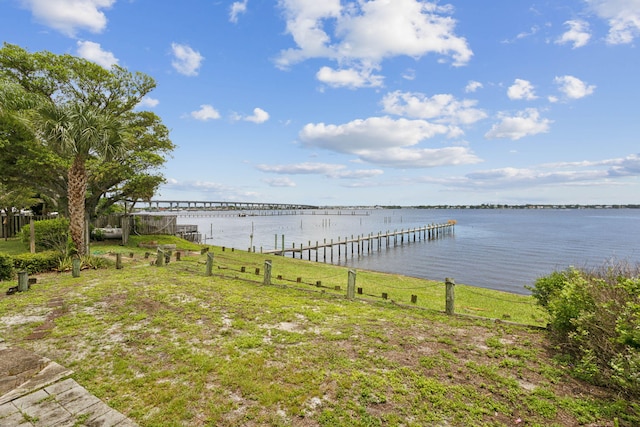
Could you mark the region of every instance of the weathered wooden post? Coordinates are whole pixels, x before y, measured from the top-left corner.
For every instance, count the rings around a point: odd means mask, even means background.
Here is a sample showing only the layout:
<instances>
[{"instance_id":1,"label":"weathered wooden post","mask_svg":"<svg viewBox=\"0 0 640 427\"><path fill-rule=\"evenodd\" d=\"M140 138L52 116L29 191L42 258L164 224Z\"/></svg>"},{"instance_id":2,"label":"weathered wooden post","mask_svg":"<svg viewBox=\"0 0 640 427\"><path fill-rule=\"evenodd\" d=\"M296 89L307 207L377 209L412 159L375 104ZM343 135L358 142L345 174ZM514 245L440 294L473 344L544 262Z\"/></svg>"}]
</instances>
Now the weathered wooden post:
<instances>
[{"instance_id":1,"label":"weathered wooden post","mask_svg":"<svg viewBox=\"0 0 640 427\"><path fill-rule=\"evenodd\" d=\"M206 275L208 276L212 276L213 265L214 255L212 252L208 252L207 254L206 267Z\"/></svg>"},{"instance_id":2,"label":"weathered wooden post","mask_svg":"<svg viewBox=\"0 0 640 427\"><path fill-rule=\"evenodd\" d=\"M455 292L454 290L455 286L455 282L453 278L445 278L446 292L446 315L453 315L455 311Z\"/></svg>"},{"instance_id":3,"label":"weathered wooden post","mask_svg":"<svg viewBox=\"0 0 640 427\"><path fill-rule=\"evenodd\" d=\"M76 257L72 261L72 277L76 278L80 276L80 271L81 263L80 259Z\"/></svg>"},{"instance_id":4,"label":"weathered wooden post","mask_svg":"<svg viewBox=\"0 0 640 427\"><path fill-rule=\"evenodd\" d=\"M18 274L18 292L23 292L27 291L29 287L28 282L28 272L26 271L20 271Z\"/></svg>"},{"instance_id":5,"label":"weathered wooden post","mask_svg":"<svg viewBox=\"0 0 640 427\"><path fill-rule=\"evenodd\" d=\"M160 267L165 265L165 255L163 250L158 248L157 251L156 262L156 266Z\"/></svg>"},{"instance_id":6,"label":"weathered wooden post","mask_svg":"<svg viewBox=\"0 0 640 427\"><path fill-rule=\"evenodd\" d=\"M356 298L355 297L356 277L356 271L354 270L349 270L348 273L348 281L347 294L347 298L352 299Z\"/></svg>"},{"instance_id":7,"label":"weathered wooden post","mask_svg":"<svg viewBox=\"0 0 640 427\"><path fill-rule=\"evenodd\" d=\"M122 269L122 254L120 253L116 253L116 269Z\"/></svg>"},{"instance_id":8,"label":"weathered wooden post","mask_svg":"<svg viewBox=\"0 0 640 427\"><path fill-rule=\"evenodd\" d=\"M271 285L271 274L272 264L270 260L265 260L264 266L265 272L264 270L264 275L263 284L266 285Z\"/></svg>"},{"instance_id":9,"label":"weathered wooden post","mask_svg":"<svg viewBox=\"0 0 640 427\"><path fill-rule=\"evenodd\" d=\"M36 254L35 239L35 227L34 223L35 223L33 216L31 216L30 219L30 253L34 254L35 252Z\"/></svg>"}]
</instances>

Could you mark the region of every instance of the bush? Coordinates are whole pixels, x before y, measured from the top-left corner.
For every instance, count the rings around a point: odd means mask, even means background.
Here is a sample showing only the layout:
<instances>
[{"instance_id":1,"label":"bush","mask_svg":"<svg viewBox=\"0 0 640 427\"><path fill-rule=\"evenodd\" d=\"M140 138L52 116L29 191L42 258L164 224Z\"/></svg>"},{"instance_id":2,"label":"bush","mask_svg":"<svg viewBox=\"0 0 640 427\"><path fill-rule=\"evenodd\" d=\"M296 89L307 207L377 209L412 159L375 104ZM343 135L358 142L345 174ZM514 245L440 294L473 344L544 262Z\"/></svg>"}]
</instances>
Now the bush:
<instances>
[{"instance_id":1,"label":"bush","mask_svg":"<svg viewBox=\"0 0 640 427\"><path fill-rule=\"evenodd\" d=\"M611 264L589 271L570 268L562 272L556 272L537 280L532 290L533 295L541 306L547 310L550 316L549 326L552 339L561 351L573 361L573 372L577 377L599 385L613 386L631 395L640 396L640 265L633 267L623 263Z\"/></svg>"},{"instance_id":2,"label":"bush","mask_svg":"<svg viewBox=\"0 0 640 427\"><path fill-rule=\"evenodd\" d=\"M107 268L114 265L115 263L105 258L97 257L88 255L80 258L80 269L96 269ZM64 257L59 257L56 268L57 272L72 271L73 265L73 258L69 256Z\"/></svg>"},{"instance_id":3,"label":"bush","mask_svg":"<svg viewBox=\"0 0 640 427\"><path fill-rule=\"evenodd\" d=\"M54 250L60 253L65 254L69 253L70 244L69 231L69 221L65 218L56 218L56 219L37 221L34 224L35 240L36 251ZM20 231L19 236L22 242L28 246L30 241L30 226L26 225Z\"/></svg>"},{"instance_id":4,"label":"bush","mask_svg":"<svg viewBox=\"0 0 640 427\"><path fill-rule=\"evenodd\" d=\"M30 274L35 274L35 273L51 271L57 268L61 256L59 252L53 251L47 251L33 254L23 254L14 256L13 259L15 269L21 271L26 271Z\"/></svg>"},{"instance_id":5,"label":"bush","mask_svg":"<svg viewBox=\"0 0 640 427\"><path fill-rule=\"evenodd\" d=\"M11 280L14 276L13 259L9 254L0 253L0 281L5 280Z\"/></svg>"}]
</instances>

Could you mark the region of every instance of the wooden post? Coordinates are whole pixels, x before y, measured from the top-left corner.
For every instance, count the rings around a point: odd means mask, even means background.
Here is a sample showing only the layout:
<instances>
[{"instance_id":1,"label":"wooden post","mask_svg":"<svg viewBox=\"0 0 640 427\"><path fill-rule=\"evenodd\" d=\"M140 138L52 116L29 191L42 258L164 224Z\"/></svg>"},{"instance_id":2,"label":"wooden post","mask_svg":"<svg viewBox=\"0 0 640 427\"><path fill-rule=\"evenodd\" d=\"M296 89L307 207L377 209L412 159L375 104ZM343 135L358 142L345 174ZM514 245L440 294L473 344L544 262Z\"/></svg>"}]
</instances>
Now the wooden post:
<instances>
[{"instance_id":1,"label":"wooden post","mask_svg":"<svg viewBox=\"0 0 640 427\"><path fill-rule=\"evenodd\" d=\"M334 242L332 238L331 240L330 255L331 263L333 263L334 259Z\"/></svg>"},{"instance_id":2,"label":"wooden post","mask_svg":"<svg viewBox=\"0 0 640 427\"><path fill-rule=\"evenodd\" d=\"M455 293L454 289L455 287L455 283L454 279L450 278L445 278L446 292L446 314L453 315L455 311L454 305L455 299Z\"/></svg>"},{"instance_id":3,"label":"wooden post","mask_svg":"<svg viewBox=\"0 0 640 427\"><path fill-rule=\"evenodd\" d=\"M411 303L416 304L417 302L417 295L412 295L411 298Z\"/></svg>"},{"instance_id":4,"label":"wooden post","mask_svg":"<svg viewBox=\"0 0 640 427\"><path fill-rule=\"evenodd\" d=\"M176 261L180 261L181 259L181 253L182 252L178 251L176 253Z\"/></svg>"},{"instance_id":5,"label":"wooden post","mask_svg":"<svg viewBox=\"0 0 640 427\"><path fill-rule=\"evenodd\" d=\"M120 253L116 253L116 269L122 269L122 254Z\"/></svg>"},{"instance_id":6,"label":"wooden post","mask_svg":"<svg viewBox=\"0 0 640 427\"><path fill-rule=\"evenodd\" d=\"M18 274L18 292L23 292L27 291L29 287L28 282L28 272L26 271L20 271Z\"/></svg>"},{"instance_id":7,"label":"wooden post","mask_svg":"<svg viewBox=\"0 0 640 427\"><path fill-rule=\"evenodd\" d=\"M31 216L30 219L30 253L34 254L36 252L35 243L35 228L34 224L35 222L33 216Z\"/></svg>"},{"instance_id":8,"label":"wooden post","mask_svg":"<svg viewBox=\"0 0 640 427\"><path fill-rule=\"evenodd\" d=\"M165 255L163 250L162 249L158 249L157 251L156 262L156 266L160 267L165 265Z\"/></svg>"},{"instance_id":9,"label":"wooden post","mask_svg":"<svg viewBox=\"0 0 640 427\"><path fill-rule=\"evenodd\" d=\"M212 276L213 266L214 255L212 252L208 252L207 254L206 267L206 275L208 276Z\"/></svg>"},{"instance_id":10,"label":"wooden post","mask_svg":"<svg viewBox=\"0 0 640 427\"><path fill-rule=\"evenodd\" d=\"M264 270L264 275L263 284L266 285L271 285L271 274L272 264L270 260L265 260L264 266L265 272Z\"/></svg>"},{"instance_id":11,"label":"wooden post","mask_svg":"<svg viewBox=\"0 0 640 427\"><path fill-rule=\"evenodd\" d=\"M351 299L355 298L356 276L356 271L354 270L349 270L348 273L348 281L347 294L347 298Z\"/></svg>"},{"instance_id":12,"label":"wooden post","mask_svg":"<svg viewBox=\"0 0 640 427\"><path fill-rule=\"evenodd\" d=\"M76 278L80 276L80 271L81 263L80 259L76 257L76 258L73 259L72 264L72 277Z\"/></svg>"},{"instance_id":13,"label":"wooden post","mask_svg":"<svg viewBox=\"0 0 640 427\"><path fill-rule=\"evenodd\" d=\"M326 238L324 239L323 250L323 261L326 262Z\"/></svg>"}]
</instances>

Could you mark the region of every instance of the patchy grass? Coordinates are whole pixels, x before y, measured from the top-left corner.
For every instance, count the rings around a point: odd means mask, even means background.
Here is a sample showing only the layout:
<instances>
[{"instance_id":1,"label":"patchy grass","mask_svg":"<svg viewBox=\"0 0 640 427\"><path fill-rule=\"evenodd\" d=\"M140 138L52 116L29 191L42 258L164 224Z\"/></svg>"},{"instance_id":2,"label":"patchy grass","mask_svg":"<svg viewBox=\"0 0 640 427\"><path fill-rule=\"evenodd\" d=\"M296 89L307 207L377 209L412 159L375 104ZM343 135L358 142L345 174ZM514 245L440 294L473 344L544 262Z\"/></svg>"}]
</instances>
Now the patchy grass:
<instances>
[{"instance_id":1,"label":"patchy grass","mask_svg":"<svg viewBox=\"0 0 640 427\"><path fill-rule=\"evenodd\" d=\"M135 256L123 256L123 270L86 270L77 279L66 273L41 275L28 293L0 297L0 335L10 345L30 349L74 370L74 378L98 397L144 426L260 426L410 426L523 425L534 426L621 425L640 424L639 403L626 401L609 392L567 377L561 362L554 359L542 329L468 316L444 316L444 284L359 270L356 284L365 291L354 300L346 300L347 268L272 256L272 286L262 285L266 256L213 247L214 275L205 276L206 255L201 255L197 247L184 247L180 262L173 260L164 267L151 266L154 256L145 259L143 250L105 245L92 247L107 257L119 250ZM460 285L456 287L456 312L509 320L538 326L545 320L526 297L500 293ZM49 333L34 340L30 335L46 321L54 323ZM410 295L418 295L418 304L410 304ZM381 292L389 293L389 301L380 297Z\"/></svg>"}]
</instances>

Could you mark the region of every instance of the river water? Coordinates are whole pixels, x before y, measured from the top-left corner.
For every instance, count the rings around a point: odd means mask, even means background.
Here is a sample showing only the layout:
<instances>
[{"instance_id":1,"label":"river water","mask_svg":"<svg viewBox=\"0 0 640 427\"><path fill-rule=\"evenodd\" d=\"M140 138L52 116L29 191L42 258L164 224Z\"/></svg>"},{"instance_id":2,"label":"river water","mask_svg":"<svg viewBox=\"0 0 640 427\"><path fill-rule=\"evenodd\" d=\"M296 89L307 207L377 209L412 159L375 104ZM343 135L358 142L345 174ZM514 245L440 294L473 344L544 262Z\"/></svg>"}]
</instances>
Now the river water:
<instances>
[{"instance_id":1,"label":"river water","mask_svg":"<svg viewBox=\"0 0 640 427\"><path fill-rule=\"evenodd\" d=\"M537 278L568 266L585 267L600 266L609 261L640 263L640 209L402 209L332 210L298 211L291 215L262 215L258 212L178 212L178 224L196 224L206 244L246 250L253 246L258 251L282 248L283 235L286 248L304 244L349 238L354 236L419 227L435 223L444 223L452 219L457 221L454 234L438 239L395 246L353 257L349 256L337 259L337 249L334 250L334 264L436 280L452 277L459 283L524 294L530 293L524 286L532 286Z\"/></svg>"}]
</instances>

